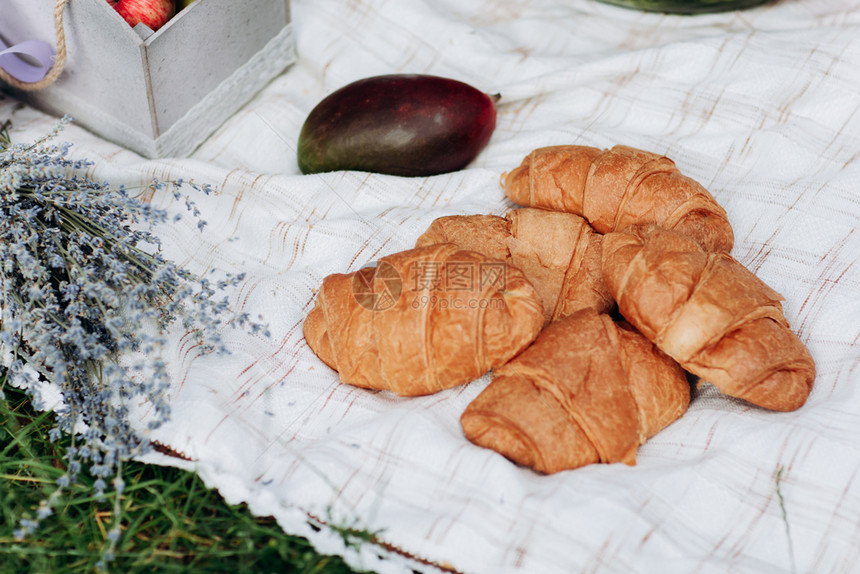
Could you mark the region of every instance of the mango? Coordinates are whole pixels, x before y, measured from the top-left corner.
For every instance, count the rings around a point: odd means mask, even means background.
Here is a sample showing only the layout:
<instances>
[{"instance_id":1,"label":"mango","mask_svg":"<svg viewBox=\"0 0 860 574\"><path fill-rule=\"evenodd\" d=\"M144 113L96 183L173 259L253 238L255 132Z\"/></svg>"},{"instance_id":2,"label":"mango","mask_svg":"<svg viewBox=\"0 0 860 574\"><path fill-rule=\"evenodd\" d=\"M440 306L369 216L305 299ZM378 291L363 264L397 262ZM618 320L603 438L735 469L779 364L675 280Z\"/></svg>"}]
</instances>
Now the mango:
<instances>
[{"instance_id":1,"label":"mango","mask_svg":"<svg viewBox=\"0 0 860 574\"><path fill-rule=\"evenodd\" d=\"M335 90L316 105L305 120L299 136L297 151L298 166L303 174L343 170L354 170L410 177L435 175L464 169L488 143L496 125L496 102L499 96L491 96L463 82L438 76L415 74L391 74L362 79Z\"/></svg>"}]
</instances>

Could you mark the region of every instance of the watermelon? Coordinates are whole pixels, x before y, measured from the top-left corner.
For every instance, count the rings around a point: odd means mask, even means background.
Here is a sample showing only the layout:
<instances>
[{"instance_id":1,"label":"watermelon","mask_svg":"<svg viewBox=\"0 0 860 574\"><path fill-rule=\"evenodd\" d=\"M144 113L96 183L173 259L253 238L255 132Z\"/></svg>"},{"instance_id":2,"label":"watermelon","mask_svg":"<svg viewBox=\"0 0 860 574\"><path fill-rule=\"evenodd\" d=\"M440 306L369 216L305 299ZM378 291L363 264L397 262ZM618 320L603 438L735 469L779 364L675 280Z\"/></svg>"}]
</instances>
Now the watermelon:
<instances>
[{"instance_id":1,"label":"watermelon","mask_svg":"<svg viewBox=\"0 0 860 574\"><path fill-rule=\"evenodd\" d=\"M599 0L605 3L644 11L674 14L699 14L746 9L765 3L770 0Z\"/></svg>"}]
</instances>

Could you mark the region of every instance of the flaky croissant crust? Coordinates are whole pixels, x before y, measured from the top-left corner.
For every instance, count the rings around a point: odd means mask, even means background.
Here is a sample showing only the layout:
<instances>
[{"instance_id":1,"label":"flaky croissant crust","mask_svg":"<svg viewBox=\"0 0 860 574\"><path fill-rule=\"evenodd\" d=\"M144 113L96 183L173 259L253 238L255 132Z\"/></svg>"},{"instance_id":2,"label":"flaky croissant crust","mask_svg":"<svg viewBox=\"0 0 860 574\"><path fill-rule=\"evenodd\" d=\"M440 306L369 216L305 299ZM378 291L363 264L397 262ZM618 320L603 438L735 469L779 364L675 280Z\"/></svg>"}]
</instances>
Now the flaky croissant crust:
<instances>
[{"instance_id":1,"label":"flaky croissant crust","mask_svg":"<svg viewBox=\"0 0 860 574\"><path fill-rule=\"evenodd\" d=\"M547 326L535 342L516 358L494 372L492 381L468 406L460 418L465 435L473 443L496 451L516 462L544 473L552 473L597 462L622 462L634 465L638 446L682 415L689 405L690 389L682 368L626 323L616 323L607 315L584 309Z\"/></svg>"},{"instance_id":2,"label":"flaky croissant crust","mask_svg":"<svg viewBox=\"0 0 860 574\"><path fill-rule=\"evenodd\" d=\"M503 185L507 196L517 204L574 213L584 216L596 231L605 234L635 224L654 223L680 232L693 238L709 251L730 251L733 245L733 232L725 211L702 185L681 173L670 158L627 146L616 146L606 151L587 146L561 145L538 148L526 156L521 165L504 176Z\"/></svg>"},{"instance_id":3,"label":"flaky croissant crust","mask_svg":"<svg viewBox=\"0 0 860 574\"><path fill-rule=\"evenodd\" d=\"M537 336L543 323L541 302L534 289L519 270L475 252L463 250L452 244L436 244L397 253L381 258L376 267L347 274L332 274L324 279L315 305L304 322L304 335L311 349L328 365L338 371L342 381L359 387L390 390L404 396L428 394L473 380L517 354ZM455 266L460 273L455 280L445 274ZM462 273L472 273L469 282Z\"/></svg>"},{"instance_id":4,"label":"flaky croissant crust","mask_svg":"<svg viewBox=\"0 0 860 574\"><path fill-rule=\"evenodd\" d=\"M494 258L504 260L522 271L541 297L546 321L560 319L582 308L594 308L601 312L610 310L614 303L603 281L600 266L600 244L603 237L594 231L584 219L574 214L534 208L521 208L508 211L505 217L490 215L456 215L437 218L417 240L416 246L445 242L454 243L465 249L475 250Z\"/></svg>"},{"instance_id":5,"label":"flaky croissant crust","mask_svg":"<svg viewBox=\"0 0 860 574\"><path fill-rule=\"evenodd\" d=\"M724 393L766 408L784 411L797 409L806 401L815 379L815 366L809 351L792 330L782 311L782 297L727 253L708 252L684 235L652 225L643 225L604 236L602 263L604 276L623 316L661 349L674 358L687 370L714 384Z\"/></svg>"}]
</instances>

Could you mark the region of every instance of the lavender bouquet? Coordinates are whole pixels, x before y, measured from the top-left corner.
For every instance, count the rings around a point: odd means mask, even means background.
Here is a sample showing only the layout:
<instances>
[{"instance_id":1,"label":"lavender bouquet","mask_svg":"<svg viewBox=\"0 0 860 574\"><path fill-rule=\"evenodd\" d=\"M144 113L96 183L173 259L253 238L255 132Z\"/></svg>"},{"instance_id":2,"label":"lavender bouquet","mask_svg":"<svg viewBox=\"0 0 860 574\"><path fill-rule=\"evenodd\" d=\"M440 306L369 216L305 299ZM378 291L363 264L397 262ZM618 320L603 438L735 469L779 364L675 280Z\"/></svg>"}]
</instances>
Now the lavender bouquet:
<instances>
[{"instance_id":1,"label":"lavender bouquet","mask_svg":"<svg viewBox=\"0 0 860 574\"><path fill-rule=\"evenodd\" d=\"M130 421L129 404L146 400L154 414L148 424L153 429L167 420L170 414L165 394L170 384L161 352L165 347L167 329L173 325L193 334L204 352L226 352L220 333L226 325L248 325L254 331L262 328L243 315L231 313L227 298L218 294L242 280L241 276L226 276L215 282L195 276L160 255L160 241L153 231L156 225L168 222L168 214L139 199L129 190L91 181L84 174L89 162L68 159L69 146L49 144L70 119L66 118L51 133L31 144L11 143L7 123L0 127L0 358L5 372L4 382L27 390L36 409L46 407L39 389L47 385L61 393L52 439L69 432L74 439L65 456L66 473L60 478L55 493L38 508L35 517L23 519L15 535L23 538L51 513L52 501L86 468L96 479L97 495L103 495L111 476L118 506L123 487L120 471L123 461L152 449L147 429L139 430ZM208 193L209 187L180 182L171 183L175 197L181 201L183 188ZM117 522L108 534L112 549L120 534ZM203 226L192 200L185 204ZM151 187L164 188L167 184L153 183Z\"/></svg>"}]
</instances>

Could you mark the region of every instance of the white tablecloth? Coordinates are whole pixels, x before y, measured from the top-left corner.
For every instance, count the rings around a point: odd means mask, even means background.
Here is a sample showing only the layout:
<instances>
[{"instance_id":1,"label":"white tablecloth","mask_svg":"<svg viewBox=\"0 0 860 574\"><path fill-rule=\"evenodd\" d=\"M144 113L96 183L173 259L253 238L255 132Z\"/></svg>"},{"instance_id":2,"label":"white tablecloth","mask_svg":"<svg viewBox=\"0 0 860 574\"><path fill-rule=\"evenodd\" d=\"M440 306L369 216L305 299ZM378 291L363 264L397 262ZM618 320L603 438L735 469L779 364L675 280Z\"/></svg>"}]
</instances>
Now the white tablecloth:
<instances>
[{"instance_id":1,"label":"white tablecloth","mask_svg":"<svg viewBox=\"0 0 860 574\"><path fill-rule=\"evenodd\" d=\"M249 277L232 296L241 308L269 323L271 339L228 330L233 355L200 357L179 339L170 357L172 421L153 437L190 459L190 463L162 455L152 460L193 468L230 503L247 502L254 513L275 516L286 531L309 537L319 550L341 554L354 566L384 572L448 569L469 573L550 572L845 572L860 562L860 232L860 3L850 0L784 0L748 11L690 17L647 14L584 0L293 0L298 60L189 158L145 160L74 125L63 133L75 156L94 160L93 178L131 185L160 179L190 178L216 186L216 195L195 198L209 224L201 236L191 221L159 229L169 256L193 270L245 271ZM489 379L414 400L344 386L308 349L300 329L323 277L410 247L434 217L457 213L503 213L509 208L498 179L535 147L566 142L605 147L624 144L666 154L688 175L704 184L727 210L737 236L733 255L786 297L785 314L817 361L818 377L808 404L795 413L768 412L722 396L708 385L696 392L688 413L640 448L637 466L597 465L544 477L464 440L458 416ZM347 172L302 176L296 166L295 145L304 117L325 94L360 77L393 72L429 73L461 79L487 92L501 94L497 128L487 149L463 172L415 179ZM55 120L8 99L0 100L0 118L12 115L14 139L21 141L48 131ZM350 545L321 523L378 531L377 544Z\"/></svg>"}]
</instances>

